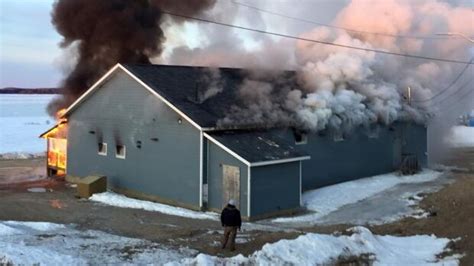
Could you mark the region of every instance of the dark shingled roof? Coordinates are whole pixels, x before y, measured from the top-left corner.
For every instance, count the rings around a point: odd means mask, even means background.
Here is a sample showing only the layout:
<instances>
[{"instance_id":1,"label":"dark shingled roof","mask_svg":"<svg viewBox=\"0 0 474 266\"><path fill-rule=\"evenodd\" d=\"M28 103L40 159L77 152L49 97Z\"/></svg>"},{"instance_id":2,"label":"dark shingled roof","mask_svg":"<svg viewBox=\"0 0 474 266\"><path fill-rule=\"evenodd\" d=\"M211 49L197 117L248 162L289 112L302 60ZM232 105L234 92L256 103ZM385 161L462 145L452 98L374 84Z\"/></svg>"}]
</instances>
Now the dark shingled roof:
<instances>
[{"instance_id":1,"label":"dark shingled roof","mask_svg":"<svg viewBox=\"0 0 474 266\"><path fill-rule=\"evenodd\" d=\"M215 127L218 121L225 117L232 105L241 106L242 102L237 95L239 86L248 75L247 70L231 68L214 68L185 66L153 65L127 64L123 66L141 80L185 114L200 126L204 128L211 128ZM198 92L204 93L209 86L209 81L204 81L206 76L209 76L210 71L215 71L218 70L219 76L223 89L220 93L201 102L198 101ZM295 72L287 71L283 73L290 80L294 80Z\"/></svg>"},{"instance_id":2,"label":"dark shingled roof","mask_svg":"<svg viewBox=\"0 0 474 266\"><path fill-rule=\"evenodd\" d=\"M245 69L221 68L215 69L204 67L158 65L134 65L124 65L125 68L159 94L200 126L204 128L214 128L219 120L225 117L232 106L242 106L242 101L238 95L239 87L249 74ZM274 134L269 130L242 130L232 130L208 132L211 137L237 154L250 163L264 162L289 159L305 159L306 153L300 151L294 146ZM202 101L197 95L207 90L211 84L205 77L211 76L212 71L218 71L220 84L222 91L214 96ZM278 89L283 84L289 84L293 87L297 86L294 72L287 71L279 73L280 82L271 80L273 86Z\"/></svg>"},{"instance_id":3,"label":"dark shingled roof","mask_svg":"<svg viewBox=\"0 0 474 266\"><path fill-rule=\"evenodd\" d=\"M291 144L269 131L246 131L240 130L238 131L222 131L210 132L207 134L216 140L240 156L248 162L253 163L288 159L304 157L308 156L308 154L300 150L295 146Z\"/></svg>"}]
</instances>

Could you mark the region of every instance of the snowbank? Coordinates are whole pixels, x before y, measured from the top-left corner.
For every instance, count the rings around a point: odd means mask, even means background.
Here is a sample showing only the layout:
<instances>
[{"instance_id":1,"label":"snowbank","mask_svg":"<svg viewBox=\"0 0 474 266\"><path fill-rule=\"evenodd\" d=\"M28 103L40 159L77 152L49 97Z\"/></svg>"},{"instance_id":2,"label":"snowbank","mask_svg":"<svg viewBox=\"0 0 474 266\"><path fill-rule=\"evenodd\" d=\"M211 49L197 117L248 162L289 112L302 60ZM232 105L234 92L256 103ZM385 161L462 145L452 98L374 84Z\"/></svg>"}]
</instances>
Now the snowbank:
<instances>
[{"instance_id":1,"label":"snowbank","mask_svg":"<svg viewBox=\"0 0 474 266\"><path fill-rule=\"evenodd\" d=\"M256 265L326 265L349 258L364 256L365 260L373 261L375 265L457 265L460 255L456 255L449 258L437 259L436 255L444 252L449 239L425 235L419 235L406 237L384 236L373 235L369 230L363 227L356 227L349 229L351 235L305 234L293 240L281 240L275 243L264 245L262 249L247 257L240 255L229 258L221 258L204 254L196 255L197 251L185 248L171 249L162 245L145 240L116 236L99 231L91 230L80 231L69 225L40 222L34 222L0 221L0 264L31 265L85 265L132 264L197 265L239 265L243 264Z\"/></svg>"},{"instance_id":2,"label":"snowbank","mask_svg":"<svg viewBox=\"0 0 474 266\"><path fill-rule=\"evenodd\" d=\"M194 211L178 207L175 207L163 204L147 201L129 198L125 196L110 192L105 192L103 193L95 194L90 197L90 200L102 203L113 206L125 208L144 209L142 210L160 212L166 214L190 218L197 219L208 219L217 220L218 217L217 214L209 212L202 212Z\"/></svg>"},{"instance_id":3,"label":"snowbank","mask_svg":"<svg viewBox=\"0 0 474 266\"><path fill-rule=\"evenodd\" d=\"M449 144L454 147L474 147L474 127L460 126L456 126L452 128L451 127L450 135L444 139Z\"/></svg>"},{"instance_id":4,"label":"snowbank","mask_svg":"<svg viewBox=\"0 0 474 266\"><path fill-rule=\"evenodd\" d=\"M450 240L446 238L438 238L434 236L422 235L403 237L373 235L366 227L355 227L350 229L353 234L349 236L345 235L338 236L312 233L301 236L294 240L281 240L275 243L263 245L262 250L254 252L251 256L247 257L240 255L230 258L222 258L201 254L192 259L184 259L178 262L174 262L166 265L224 265L231 264L238 265L242 264L259 265L323 265L334 264L336 261L365 255L367 260L373 261L374 265L457 265L458 261L454 258L437 260L436 255L444 251Z\"/></svg>"},{"instance_id":5,"label":"snowbank","mask_svg":"<svg viewBox=\"0 0 474 266\"><path fill-rule=\"evenodd\" d=\"M5 235L9 230L13 230L17 232L25 231L26 230L30 231L43 232L52 230L56 230L65 228L65 226L61 224L57 224L45 222L26 222L10 221L7 221L0 223L0 235ZM7 230L6 231L2 230L2 228Z\"/></svg>"},{"instance_id":6,"label":"snowbank","mask_svg":"<svg viewBox=\"0 0 474 266\"><path fill-rule=\"evenodd\" d=\"M400 184L413 183L419 183L431 181L440 177L442 173L431 170L423 170L421 173L410 176L400 176L396 173L385 174L356 180L338 184L314 190L308 191L303 194L303 205L309 210L315 212L310 214L301 216L286 218L279 218L272 220L275 222L309 222L314 221L323 217L345 205L352 204L372 196Z\"/></svg>"},{"instance_id":7,"label":"snowbank","mask_svg":"<svg viewBox=\"0 0 474 266\"><path fill-rule=\"evenodd\" d=\"M117 236L98 231L90 230L82 231L76 230L74 226L40 222L24 222L10 221L0 223L0 264L27 265L120 265L128 264L133 265L145 265L159 263L165 263L195 256L196 251L184 248L173 250L149 241Z\"/></svg>"}]
</instances>

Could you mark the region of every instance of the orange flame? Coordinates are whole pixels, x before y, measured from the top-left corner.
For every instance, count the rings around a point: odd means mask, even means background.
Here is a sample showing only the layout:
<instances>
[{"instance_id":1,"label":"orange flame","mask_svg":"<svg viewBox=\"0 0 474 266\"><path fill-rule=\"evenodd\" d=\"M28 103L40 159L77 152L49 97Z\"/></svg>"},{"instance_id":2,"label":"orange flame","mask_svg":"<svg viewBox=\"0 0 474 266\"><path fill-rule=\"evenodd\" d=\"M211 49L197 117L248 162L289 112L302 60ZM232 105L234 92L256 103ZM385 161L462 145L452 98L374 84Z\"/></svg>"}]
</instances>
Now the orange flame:
<instances>
[{"instance_id":1,"label":"orange flame","mask_svg":"<svg viewBox=\"0 0 474 266\"><path fill-rule=\"evenodd\" d=\"M64 116L66 109L60 109L56 114L57 125L47 133L42 136L48 140L48 145L47 162L48 166L52 167L58 171L64 172L66 170L67 164L67 120Z\"/></svg>"},{"instance_id":2,"label":"orange flame","mask_svg":"<svg viewBox=\"0 0 474 266\"><path fill-rule=\"evenodd\" d=\"M56 112L56 120L58 121L62 121L66 119L62 117L64 116L63 115L66 113L66 109L64 108Z\"/></svg>"}]
</instances>

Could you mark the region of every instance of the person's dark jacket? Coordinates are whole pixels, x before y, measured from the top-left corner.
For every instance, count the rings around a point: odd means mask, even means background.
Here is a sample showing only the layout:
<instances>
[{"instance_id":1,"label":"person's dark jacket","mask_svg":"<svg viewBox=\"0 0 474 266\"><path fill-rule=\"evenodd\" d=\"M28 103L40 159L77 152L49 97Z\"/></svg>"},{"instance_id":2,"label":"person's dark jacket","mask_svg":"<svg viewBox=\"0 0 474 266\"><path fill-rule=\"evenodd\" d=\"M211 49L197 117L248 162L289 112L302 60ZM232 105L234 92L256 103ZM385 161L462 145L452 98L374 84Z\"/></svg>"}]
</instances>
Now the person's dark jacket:
<instances>
[{"instance_id":1,"label":"person's dark jacket","mask_svg":"<svg viewBox=\"0 0 474 266\"><path fill-rule=\"evenodd\" d=\"M221 214L221 222L222 226L236 226L240 228L242 223L241 219L241 215L240 212L235 206L228 204L223 210Z\"/></svg>"}]
</instances>

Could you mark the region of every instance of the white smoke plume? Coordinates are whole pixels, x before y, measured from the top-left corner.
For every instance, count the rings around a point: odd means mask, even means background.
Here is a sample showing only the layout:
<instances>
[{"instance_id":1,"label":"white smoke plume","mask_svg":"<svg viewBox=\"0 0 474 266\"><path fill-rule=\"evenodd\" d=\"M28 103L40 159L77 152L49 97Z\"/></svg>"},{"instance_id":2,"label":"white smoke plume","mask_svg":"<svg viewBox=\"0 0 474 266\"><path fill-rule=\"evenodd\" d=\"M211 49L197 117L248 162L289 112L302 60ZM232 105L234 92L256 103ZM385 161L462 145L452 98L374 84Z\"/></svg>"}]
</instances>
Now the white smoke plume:
<instances>
[{"instance_id":1,"label":"white smoke plume","mask_svg":"<svg viewBox=\"0 0 474 266\"><path fill-rule=\"evenodd\" d=\"M245 105L232 107L221 125L250 124L276 125L281 124L296 126L308 130L338 129L347 132L358 126L369 126L375 123L387 125L399 120L410 120L425 124L433 113L440 113L445 106L440 104L445 96L430 100L449 85L465 65L388 55L294 40L270 37L266 35L247 34L243 37L241 31L204 24L201 33L208 37L209 43L196 48L176 47L168 58L168 63L239 67L247 69L270 70L276 75L269 77L250 77L242 83L239 94ZM309 20L319 21L332 15L331 19L322 22L340 27L336 28L313 25L255 11L242 6L219 2L210 13L214 19L250 27L323 41L365 48L467 61L471 58L472 44L462 38L447 38L436 35L445 32L457 32L474 37L473 15L472 6L467 6L465 2L447 2L435 0L418 1L412 0L354 0L335 3L332 8L326 6L321 9L311 4L276 3L272 1L243 1L247 4ZM297 71L297 87L292 87L284 75L284 70ZM457 111L464 111L466 105L474 106L474 100L464 101ZM257 44L251 48L246 47L245 40L252 40ZM407 99L407 87L411 88L411 104ZM232 11L228 18L222 16L230 7ZM473 75L471 66L464 76ZM466 82L465 77L461 77L460 82ZM384 33L380 34L368 34L363 32ZM460 86L457 82L453 89Z\"/></svg>"},{"instance_id":2,"label":"white smoke plume","mask_svg":"<svg viewBox=\"0 0 474 266\"><path fill-rule=\"evenodd\" d=\"M200 95L198 95L199 102L203 102L208 99L216 95L222 91L225 85L224 84L224 80L220 78L222 77L218 68L206 68L199 81L198 84L205 84L205 87L206 86L204 91L199 90Z\"/></svg>"}]
</instances>

